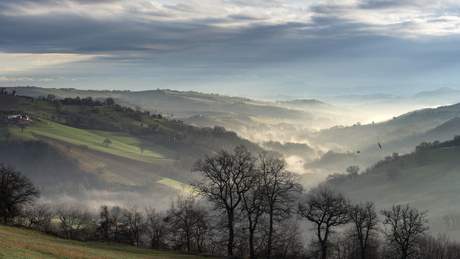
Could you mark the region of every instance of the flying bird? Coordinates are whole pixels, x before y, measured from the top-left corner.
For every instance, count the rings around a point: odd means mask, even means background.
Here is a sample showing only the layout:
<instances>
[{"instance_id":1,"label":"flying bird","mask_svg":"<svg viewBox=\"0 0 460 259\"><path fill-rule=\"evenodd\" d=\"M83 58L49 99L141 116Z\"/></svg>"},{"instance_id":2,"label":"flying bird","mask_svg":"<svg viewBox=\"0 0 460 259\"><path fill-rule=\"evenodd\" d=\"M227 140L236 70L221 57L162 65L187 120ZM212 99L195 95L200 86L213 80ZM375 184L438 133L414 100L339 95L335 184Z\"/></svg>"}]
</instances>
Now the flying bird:
<instances>
[{"instance_id":1,"label":"flying bird","mask_svg":"<svg viewBox=\"0 0 460 259\"><path fill-rule=\"evenodd\" d=\"M360 153L360 151L357 151L357 153Z\"/></svg>"},{"instance_id":2,"label":"flying bird","mask_svg":"<svg viewBox=\"0 0 460 259\"><path fill-rule=\"evenodd\" d=\"M378 144L381 150L381 148L382 148L379 142Z\"/></svg>"}]
</instances>

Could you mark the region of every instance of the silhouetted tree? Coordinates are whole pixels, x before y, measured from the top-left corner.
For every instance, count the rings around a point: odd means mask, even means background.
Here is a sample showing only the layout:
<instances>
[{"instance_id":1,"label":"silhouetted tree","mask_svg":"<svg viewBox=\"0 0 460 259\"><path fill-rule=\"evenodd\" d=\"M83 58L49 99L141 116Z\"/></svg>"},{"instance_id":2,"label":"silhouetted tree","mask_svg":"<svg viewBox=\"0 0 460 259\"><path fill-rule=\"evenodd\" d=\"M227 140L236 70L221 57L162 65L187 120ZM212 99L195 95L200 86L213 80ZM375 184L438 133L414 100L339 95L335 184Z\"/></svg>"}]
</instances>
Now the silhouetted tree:
<instances>
[{"instance_id":1,"label":"silhouetted tree","mask_svg":"<svg viewBox=\"0 0 460 259\"><path fill-rule=\"evenodd\" d=\"M90 213L86 210L81 208L73 207L69 207L66 205L64 205L60 208L59 208L56 214L59 220L60 229L63 235L67 238L74 240L78 240L82 239L83 233L87 231L90 227L91 217Z\"/></svg>"},{"instance_id":2,"label":"silhouetted tree","mask_svg":"<svg viewBox=\"0 0 460 259\"><path fill-rule=\"evenodd\" d=\"M46 98L46 100L50 101L54 101L56 98L57 97L53 94L48 94Z\"/></svg>"},{"instance_id":3,"label":"silhouetted tree","mask_svg":"<svg viewBox=\"0 0 460 259\"><path fill-rule=\"evenodd\" d=\"M25 208L23 214L24 212L24 216L28 221L28 226L29 228L33 227L34 229L41 230L46 230L49 228L53 214L50 209L50 207L46 204L43 203L39 204L33 204Z\"/></svg>"},{"instance_id":4,"label":"silhouetted tree","mask_svg":"<svg viewBox=\"0 0 460 259\"><path fill-rule=\"evenodd\" d=\"M137 206L126 206L123 210L122 222L126 228L127 232L127 240L129 244L134 245L138 247L141 246L141 237L145 230L145 218L142 212L138 210Z\"/></svg>"},{"instance_id":5,"label":"silhouetted tree","mask_svg":"<svg viewBox=\"0 0 460 259\"><path fill-rule=\"evenodd\" d=\"M85 151L89 149L88 145L82 144L84 145L80 145L80 147L82 151L83 155Z\"/></svg>"},{"instance_id":6,"label":"silhouetted tree","mask_svg":"<svg viewBox=\"0 0 460 259\"><path fill-rule=\"evenodd\" d=\"M108 98L103 102L110 107L110 106L115 104L115 102L113 98Z\"/></svg>"},{"instance_id":7,"label":"silhouetted tree","mask_svg":"<svg viewBox=\"0 0 460 259\"><path fill-rule=\"evenodd\" d=\"M21 129L21 131L22 133L27 126L25 123L21 123L18 125Z\"/></svg>"},{"instance_id":8,"label":"silhouetted tree","mask_svg":"<svg viewBox=\"0 0 460 259\"><path fill-rule=\"evenodd\" d=\"M416 209L410 207L408 203L407 205L393 205L391 210L382 210L381 213L385 218L383 222L385 229L385 235L387 240L390 244L394 244L398 248L401 259L406 259L417 253L415 248L420 236L425 236L428 230L427 222L427 215L428 211L419 211Z\"/></svg>"},{"instance_id":9,"label":"silhouetted tree","mask_svg":"<svg viewBox=\"0 0 460 259\"><path fill-rule=\"evenodd\" d=\"M164 249L167 247L166 240L170 231L166 223L167 217L161 212L157 212L152 208L146 208L146 218L145 227L146 233L149 239L149 244L150 248L155 249Z\"/></svg>"},{"instance_id":10,"label":"silhouetted tree","mask_svg":"<svg viewBox=\"0 0 460 259\"><path fill-rule=\"evenodd\" d=\"M298 213L310 221L315 225L315 230L320 247L322 259L326 259L330 243L328 239L333 227L339 226L348 223L349 219L348 213L350 208L350 202L340 193L334 190L330 186L324 185L320 185L309 192L304 199L304 200L299 203L298 208Z\"/></svg>"},{"instance_id":11,"label":"silhouetted tree","mask_svg":"<svg viewBox=\"0 0 460 259\"><path fill-rule=\"evenodd\" d=\"M99 239L104 241L108 241L112 239L113 230L115 223L112 217L108 208L108 206L104 205L102 207L101 205L100 219L95 230L96 234L99 238Z\"/></svg>"},{"instance_id":12,"label":"silhouetted tree","mask_svg":"<svg viewBox=\"0 0 460 259\"><path fill-rule=\"evenodd\" d=\"M112 143L107 137L103 142L104 145L105 143L106 147L108 147L109 144L113 144Z\"/></svg>"},{"instance_id":13,"label":"silhouetted tree","mask_svg":"<svg viewBox=\"0 0 460 259\"><path fill-rule=\"evenodd\" d=\"M56 102L56 110L57 112L61 112L62 110L63 105L61 101L60 100Z\"/></svg>"},{"instance_id":14,"label":"silhouetted tree","mask_svg":"<svg viewBox=\"0 0 460 259\"><path fill-rule=\"evenodd\" d=\"M364 204L360 203L360 204L352 206L349 211L349 216L351 220L354 224L355 235L359 242L360 253L361 255L361 259L370 258L372 257L367 256L367 252L370 247L372 237L375 236L378 228L378 218L374 206L373 202L367 202Z\"/></svg>"},{"instance_id":15,"label":"silhouetted tree","mask_svg":"<svg viewBox=\"0 0 460 259\"><path fill-rule=\"evenodd\" d=\"M203 253L203 243L205 239L208 228L207 223L207 212L203 207L196 204L194 197L187 197L179 196L177 200L172 202L170 208L167 212L168 223L171 227L172 238L175 245L179 250L184 250L188 252L193 250L194 246L198 252Z\"/></svg>"},{"instance_id":16,"label":"silhouetted tree","mask_svg":"<svg viewBox=\"0 0 460 259\"><path fill-rule=\"evenodd\" d=\"M205 161L199 160L194 164L192 170L202 172L203 180L199 182L192 183L199 195L203 196L208 200L213 203L216 210L223 210L226 214L228 234L227 251L229 256L233 256L233 251L235 232L234 233L235 219L237 209L241 202L244 194L250 190L255 167L255 160L245 146L237 146L232 154L224 150L219 151L216 155L212 157L206 156Z\"/></svg>"},{"instance_id":17,"label":"silhouetted tree","mask_svg":"<svg viewBox=\"0 0 460 259\"><path fill-rule=\"evenodd\" d=\"M261 164L259 169L261 177L264 199L266 203L266 212L268 213L269 221L269 228L267 246L267 258L271 257L274 226L273 226L275 217L278 217L278 220L285 219L291 213L291 209L294 201L302 191L302 187L298 183L298 176L285 170L286 164L285 160L272 157L268 157L267 152L263 152L259 155Z\"/></svg>"},{"instance_id":18,"label":"silhouetted tree","mask_svg":"<svg viewBox=\"0 0 460 259\"><path fill-rule=\"evenodd\" d=\"M16 170L15 166L10 165L6 166L2 163L0 163L0 216L3 220L3 224L7 224L9 220L13 218L18 215L19 211L19 207L25 204L32 204L38 199L40 195L40 191L34 186L28 177L22 176L20 172Z\"/></svg>"},{"instance_id":19,"label":"silhouetted tree","mask_svg":"<svg viewBox=\"0 0 460 259\"><path fill-rule=\"evenodd\" d=\"M350 179L351 178L356 178L358 176L360 168L358 167L360 166L350 166L346 168L346 171Z\"/></svg>"}]
</instances>

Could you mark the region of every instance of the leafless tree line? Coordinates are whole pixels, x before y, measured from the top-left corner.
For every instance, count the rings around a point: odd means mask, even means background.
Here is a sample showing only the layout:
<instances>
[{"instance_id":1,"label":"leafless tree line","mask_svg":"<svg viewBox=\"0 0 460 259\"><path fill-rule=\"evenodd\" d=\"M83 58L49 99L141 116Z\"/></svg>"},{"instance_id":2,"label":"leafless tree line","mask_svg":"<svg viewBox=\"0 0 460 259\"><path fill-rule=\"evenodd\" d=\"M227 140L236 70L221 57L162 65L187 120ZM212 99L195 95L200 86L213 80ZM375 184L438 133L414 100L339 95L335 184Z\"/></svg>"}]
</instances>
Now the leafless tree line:
<instances>
[{"instance_id":1,"label":"leafless tree line","mask_svg":"<svg viewBox=\"0 0 460 259\"><path fill-rule=\"evenodd\" d=\"M2 199L1 212L4 217L31 228L73 240L112 242L154 249L169 250L246 258L336 258L340 259L363 258L403 258L460 258L460 244L448 240L445 236L433 237L428 235L427 211L420 211L407 205L396 205L379 213L384 220L380 221L373 202L353 204L333 187L323 184L303 194L296 175L285 170L286 162L263 151L256 158L243 146L238 146L231 153L223 150L213 156L208 156L196 162L192 169L202 173L203 180L191 183L195 190L195 196L179 197L171 203L169 209L163 212L150 208L140 208L134 205L108 207L102 205L96 217L82 207L62 205L52 210L48 205L32 202L39 196L38 192L25 202L10 205L5 201L14 201L16 196L24 193L24 188L10 189L22 185L8 184L8 179L20 179L28 183L13 167L1 167L4 176L0 178L0 194L7 199ZM308 243L304 241L300 225L302 219L310 223L313 236ZM17 178L6 178L12 170ZM14 215L8 210L9 206L14 209ZM33 186L25 185L33 191Z\"/></svg>"}]
</instances>

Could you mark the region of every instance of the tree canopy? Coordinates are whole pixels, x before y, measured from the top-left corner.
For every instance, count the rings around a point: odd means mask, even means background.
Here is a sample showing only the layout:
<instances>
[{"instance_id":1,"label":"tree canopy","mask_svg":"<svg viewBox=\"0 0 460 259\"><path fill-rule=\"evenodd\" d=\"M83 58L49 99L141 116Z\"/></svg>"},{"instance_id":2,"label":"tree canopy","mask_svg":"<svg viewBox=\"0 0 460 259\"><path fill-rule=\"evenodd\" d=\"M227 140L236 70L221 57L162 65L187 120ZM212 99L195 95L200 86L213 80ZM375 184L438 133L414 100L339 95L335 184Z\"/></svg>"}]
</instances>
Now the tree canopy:
<instances>
[{"instance_id":1,"label":"tree canopy","mask_svg":"<svg viewBox=\"0 0 460 259\"><path fill-rule=\"evenodd\" d=\"M10 165L6 166L2 163L0 165L0 215L3 220L3 224L7 224L9 220L14 217L19 213L19 209L21 205L26 204L33 204L40 195L40 191L34 186L28 177L22 176L20 172L16 170L14 166Z\"/></svg>"}]
</instances>

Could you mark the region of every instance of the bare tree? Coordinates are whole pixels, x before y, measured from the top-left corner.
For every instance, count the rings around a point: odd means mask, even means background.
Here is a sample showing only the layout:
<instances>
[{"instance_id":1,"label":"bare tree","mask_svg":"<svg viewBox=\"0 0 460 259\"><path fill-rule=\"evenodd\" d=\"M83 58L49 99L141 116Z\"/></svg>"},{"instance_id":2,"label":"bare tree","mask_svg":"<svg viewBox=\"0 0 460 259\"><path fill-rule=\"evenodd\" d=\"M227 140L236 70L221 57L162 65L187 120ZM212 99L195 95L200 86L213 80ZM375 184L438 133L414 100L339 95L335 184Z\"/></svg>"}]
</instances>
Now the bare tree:
<instances>
[{"instance_id":1,"label":"bare tree","mask_svg":"<svg viewBox=\"0 0 460 259\"><path fill-rule=\"evenodd\" d=\"M33 228L39 230L46 230L49 228L53 214L50 209L48 205L44 203L39 203L41 204L34 204L29 206L24 209L24 217L27 219L29 228Z\"/></svg>"},{"instance_id":2,"label":"bare tree","mask_svg":"<svg viewBox=\"0 0 460 259\"><path fill-rule=\"evenodd\" d=\"M10 165L6 166L2 163L0 163L0 216L3 220L3 224L7 224L9 220L13 218L18 215L19 211L19 207L25 204L33 204L40 195L40 191L34 186L28 177L22 176L20 172L16 170L15 166Z\"/></svg>"},{"instance_id":3,"label":"bare tree","mask_svg":"<svg viewBox=\"0 0 460 259\"><path fill-rule=\"evenodd\" d=\"M420 236L424 236L429 228L427 225L427 215L428 211L419 211L416 209L411 207L408 205L393 205L391 210L382 210L381 213L385 218L383 222L385 229L385 235L389 244L395 244L398 248L400 256L403 259L408 258L417 253L415 248Z\"/></svg>"},{"instance_id":4,"label":"bare tree","mask_svg":"<svg viewBox=\"0 0 460 259\"><path fill-rule=\"evenodd\" d=\"M328 239L333 227L339 226L348 223L349 219L348 214L350 206L350 202L340 193L334 190L329 186L325 185L321 185L309 191L304 200L299 203L298 208L298 213L316 225L316 229L315 229L321 251L321 258L326 259L328 250L330 245Z\"/></svg>"},{"instance_id":5,"label":"bare tree","mask_svg":"<svg viewBox=\"0 0 460 259\"><path fill-rule=\"evenodd\" d=\"M264 220L263 216L266 210L266 201L264 193L265 190L263 184L262 175L259 170L256 174L253 174L253 178L251 179L251 183L252 183L248 192L244 193L242 199L242 204L241 208L243 212L244 216L247 220L247 225L249 233L249 248L250 258L255 258L256 256L255 237L256 231L261 220Z\"/></svg>"},{"instance_id":6,"label":"bare tree","mask_svg":"<svg viewBox=\"0 0 460 259\"><path fill-rule=\"evenodd\" d=\"M166 240L169 233L170 232L167 225L165 221L167 217L161 212L157 212L152 208L146 208L146 233L149 238L149 244L150 248L155 249L164 249L167 247Z\"/></svg>"},{"instance_id":7,"label":"bare tree","mask_svg":"<svg viewBox=\"0 0 460 259\"><path fill-rule=\"evenodd\" d=\"M207 213L203 207L196 204L194 197L187 197L179 196L177 200L172 202L170 208L167 212L168 223L171 227L172 236L176 247L180 250L184 250L188 252L193 251L195 246L197 251L201 253L203 250L203 243L207 233ZM186 249L182 249L183 246Z\"/></svg>"},{"instance_id":8,"label":"bare tree","mask_svg":"<svg viewBox=\"0 0 460 259\"><path fill-rule=\"evenodd\" d=\"M89 229L91 221L91 217L89 212L85 209L74 207L69 208L68 206L64 205L60 208L59 208L56 214L59 220L59 225L63 235L67 238L74 240L78 240L82 238L83 233Z\"/></svg>"},{"instance_id":9,"label":"bare tree","mask_svg":"<svg viewBox=\"0 0 460 259\"><path fill-rule=\"evenodd\" d=\"M223 210L227 217L228 240L227 245L227 252L229 256L233 255L235 216L237 209L241 202L244 194L250 189L252 176L254 174L255 160L245 146L237 146L234 150L233 155L224 150L219 151L216 155L212 157L206 156L205 161L199 160L194 164L192 170L202 172L203 176L203 180L199 182L193 182L192 186L196 187L197 193L213 203L216 210Z\"/></svg>"},{"instance_id":10,"label":"bare tree","mask_svg":"<svg viewBox=\"0 0 460 259\"><path fill-rule=\"evenodd\" d=\"M300 194L302 191L302 187L298 183L298 176L292 173L285 171L286 164L285 160L267 156L267 152L262 152L260 155L260 172L264 198L266 202L266 210L269 220L269 228L267 250L267 258L271 257L274 226L273 226L275 217L282 217L287 218L291 211L292 206L295 200Z\"/></svg>"},{"instance_id":11,"label":"bare tree","mask_svg":"<svg viewBox=\"0 0 460 259\"><path fill-rule=\"evenodd\" d=\"M284 221L277 225L277 229L273 237L273 258L305 258L305 253L306 253L302 238L302 230L299 225L298 222L292 219Z\"/></svg>"},{"instance_id":12,"label":"bare tree","mask_svg":"<svg viewBox=\"0 0 460 259\"><path fill-rule=\"evenodd\" d=\"M115 226L115 222L110 213L108 206L104 205L102 207L101 205L100 219L98 223L97 224L96 230L96 234L100 240L104 241L108 241L112 239L112 237L114 230Z\"/></svg>"},{"instance_id":13,"label":"bare tree","mask_svg":"<svg viewBox=\"0 0 460 259\"><path fill-rule=\"evenodd\" d=\"M375 210L373 202L367 202L352 206L349 211L349 216L351 220L354 224L355 235L359 243L361 259L372 258L367 256L367 251L371 244L371 240L376 233L378 226L378 219Z\"/></svg>"},{"instance_id":14,"label":"bare tree","mask_svg":"<svg viewBox=\"0 0 460 259\"><path fill-rule=\"evenodd\" d=\"M136 205L132 206L126 206L123 210L122 222L126 228L128 236L127 237L129 244L134 245L138 247L141 245L141 237L144 233L145 227L144 229L145 223L144 216L142 212L137 209L139 208Z\"/></svg>"},{"instance_id":15,"label":"bare tree","mask_svg":"<svg viewBox=\"0 0 460 259\"><path fill-rule=\"evenodd\" d=\"M122 221L123 223L123 210L122 208L118 206L113 206L110 211L111 219L113 223L114 228L113 229L113 239L117 242L121 242L122 240L122 231L124 227Z\"/></svg>"}]
</instances>

